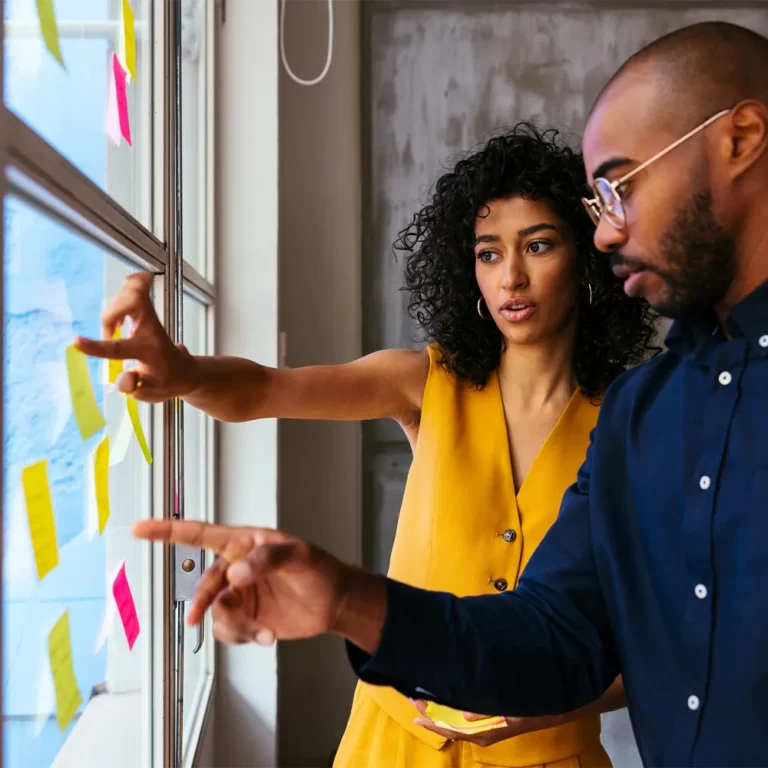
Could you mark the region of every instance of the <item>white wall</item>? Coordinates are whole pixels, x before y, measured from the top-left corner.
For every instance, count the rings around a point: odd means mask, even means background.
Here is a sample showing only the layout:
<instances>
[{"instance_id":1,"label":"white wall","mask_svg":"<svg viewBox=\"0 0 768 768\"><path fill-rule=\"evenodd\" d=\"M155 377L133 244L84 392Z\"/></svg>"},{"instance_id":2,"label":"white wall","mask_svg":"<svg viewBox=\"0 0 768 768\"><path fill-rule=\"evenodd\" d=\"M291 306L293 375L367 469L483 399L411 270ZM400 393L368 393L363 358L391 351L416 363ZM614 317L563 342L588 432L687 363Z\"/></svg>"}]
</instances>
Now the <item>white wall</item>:
<instances>
[{"instance_id":1,"label":"white wall","mask_svg":"<svg viewBox=\"0 0 768 768\"><path fill-rule=\"evenodd\" d=\"M277 3L273 0L226 0L226 22L219 32L218 147L217 169L219 241L218 246L218 353L242 355L268 365L277 364L277 316L278 140ZM214 715L210 722L215 734L215 766L276 766L277 680L276 650L249 645L238 647L218 646L216 661L217 676ZM237 425L221 425L218 432L219 446L218 519L221 523L277 526L277 427L274 420Z\"/></svg>"},{"instance_id":2,"label":"white wall","mask_svg":"<svg viewBox=\"0 0 768 768\"><path fill-rule=\"evenodd\" d=\"M292 367L349 361L361 355L361 193L359 0L335 0L334 57L326 80L313 88L295 84L281 67L279 78L279 223L280 329L287 334L287 364ZM280 526L320 545L346 561L361 562L361 426L357 423L299 422L280 422ZM329 637L281 645L278 652L279 684L279 764L283 766L323 766L337 745L346 723L355 682L340 639ZM323 69L327 47L327 3L321 0L289 0L286 17L286 53L293 72L306 79L315 78Z\"/></svg>"}]
</instances>

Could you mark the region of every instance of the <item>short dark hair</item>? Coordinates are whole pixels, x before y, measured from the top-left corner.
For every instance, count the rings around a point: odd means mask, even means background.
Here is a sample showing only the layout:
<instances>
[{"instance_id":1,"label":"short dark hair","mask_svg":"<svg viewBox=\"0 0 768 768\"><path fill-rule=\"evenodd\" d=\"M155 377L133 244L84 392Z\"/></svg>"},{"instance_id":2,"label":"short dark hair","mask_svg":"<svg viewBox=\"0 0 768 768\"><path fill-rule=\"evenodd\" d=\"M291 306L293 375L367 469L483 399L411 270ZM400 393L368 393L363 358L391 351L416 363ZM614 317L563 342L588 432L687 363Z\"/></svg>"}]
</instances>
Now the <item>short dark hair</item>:
<instances>
[{"instance_id":1,"label":"short dark hair","mask_svg":"<svg viewBox=\"0 0 768 768\"><path fill-rule=\"evenodd\" d=\"M768 105L768 39L749 29L731 23L711 21L699 23L679 29L661 37L639 50L625 62L604 87L595 105L625 77L648 69L655 74L654 84L660 96L674 103L674 115L691 127L720 110L730 108L745 99L757 99Z\"/></svg>"}]
</instances>

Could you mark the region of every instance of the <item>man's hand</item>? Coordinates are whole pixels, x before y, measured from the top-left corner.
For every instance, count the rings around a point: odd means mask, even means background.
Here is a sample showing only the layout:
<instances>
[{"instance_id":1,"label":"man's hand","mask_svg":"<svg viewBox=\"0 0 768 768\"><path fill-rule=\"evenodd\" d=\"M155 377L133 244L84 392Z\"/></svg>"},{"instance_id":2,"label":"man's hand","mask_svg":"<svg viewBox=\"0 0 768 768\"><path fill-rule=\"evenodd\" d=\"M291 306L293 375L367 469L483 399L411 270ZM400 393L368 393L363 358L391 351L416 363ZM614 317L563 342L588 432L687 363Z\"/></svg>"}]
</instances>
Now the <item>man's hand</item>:
<instances>
[{"instance_id":1,"label":"man's hand","mask_svg":"<svg viewBox=\"0 0 768 768\"><path fill-rule=\"evenodd\" d=\"M116 294L102 314L102 341L80 338L75 339L75 346L88 355L101 358L137 360L135 370L122 372L116 381L119 392L133 396L138 400L154 403L188 394L195 386L195 360L183 346L173 344L156 313L150 297L153 275L145 272L132 274L126 278L120 291ZM113 339L114 334L128 316L133 321L133 332L131 338Z\"/></svg>"},{"instance_id":2,"label":"man's hand","mask_svg":"<svg viewBox=\"0 0 768 768\"><path fill-rule=\"evenodd\" d=\"M526 719L514 717L504 718L507 724L504 726L473 734L438 727L429 717L427 713L427 702L423 700L413 700L413 703L420 714L415 723L450 741L467 741L481 747L486 747L527 732L536 728L526 728ZM485 719L489 716L463 712L463 716L470 722Z\"/></svg>"},{"instance_id":3,"label":"man's hand","mask_svg":"<svg viewBox=\"0 0 768 768\"><path fill-rule=\"evenodd\" d=\"M187 544L212 550L220 557L204 572L187 615L187 622L192 625L199 624L207 608L212 607L214 637L222 642L233 643L257 642L269 646L277 639L300 639L333 632L344 636L369 652L375 651L386 611L386 592L382 579L345 564L318 548L280 531L248 527L232 527L188 521L147 520L134 523L133 533L138 538L175 544Z\"/></svg>"}]
</instances>

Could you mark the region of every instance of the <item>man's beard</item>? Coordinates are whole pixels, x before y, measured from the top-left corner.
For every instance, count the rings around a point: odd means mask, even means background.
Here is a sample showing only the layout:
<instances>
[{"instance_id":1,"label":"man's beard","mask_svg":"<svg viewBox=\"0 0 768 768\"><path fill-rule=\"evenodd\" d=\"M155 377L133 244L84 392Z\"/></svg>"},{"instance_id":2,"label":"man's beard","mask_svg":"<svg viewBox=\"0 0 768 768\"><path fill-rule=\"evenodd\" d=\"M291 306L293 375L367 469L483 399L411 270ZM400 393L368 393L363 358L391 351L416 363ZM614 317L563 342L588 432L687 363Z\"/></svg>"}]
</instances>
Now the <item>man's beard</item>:
<instances>
[{"instance_id":1,"label":"man's beard","mask_svg":"<svg viewBox=\"0 0 768 768\"><path fill-rule=\"evenodd\" d=\"M716 221L713 214L711 189L695 193L685 204L679 207L673 220L661 239L660 254L666 266L664 270L655 270L668 286L669 294L666 300L652 307L661 315L674 318L712 308L722 300L733 280L735 271L734 246L733 242Z\"/></svg>"},{"instance_id":2,"label":"man's beard","mask_svg":"<svg viewBox=\"0 0 768 768\"><path fill-rule=\"evenodd\" d=\"M664 299L650 304L662 316L675 318L712 308L721 301L731 284L735 273L734 247L733 242L716 221L713 214L711 189L707 189L693 195L688 201L679 206L669 227L660 239L659 252L664 268L660 269L637 259L630 259L624 262L635 268L654 273L662 279L667 288L668 294ZM611 261L623 263L622 256L617 253Z\"/></svg>"}]
</instances>

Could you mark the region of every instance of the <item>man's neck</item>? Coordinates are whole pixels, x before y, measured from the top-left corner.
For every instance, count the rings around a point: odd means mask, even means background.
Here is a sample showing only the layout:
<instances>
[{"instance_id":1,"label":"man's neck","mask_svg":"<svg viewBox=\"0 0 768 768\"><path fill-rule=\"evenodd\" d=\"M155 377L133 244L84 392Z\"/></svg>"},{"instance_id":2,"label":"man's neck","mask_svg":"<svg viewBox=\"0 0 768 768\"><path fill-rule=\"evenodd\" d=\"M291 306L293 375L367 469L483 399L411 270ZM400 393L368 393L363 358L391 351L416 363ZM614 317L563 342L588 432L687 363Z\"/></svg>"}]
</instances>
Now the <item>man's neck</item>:
<instances>
[{"instance_id":1,"label":"man's neck","mask_svg":"<svg viewBox=\"0 0 768 768\"><path fill-rule=\"evenodd\" d=\"M714 308L721 326L725 330L727 319L732 309L768 279L768 226L761 222L761 227L745 234L736 249L735 257L737 261L737 267L735 276L725 296Z\"/></svg>"}]
</instances>

